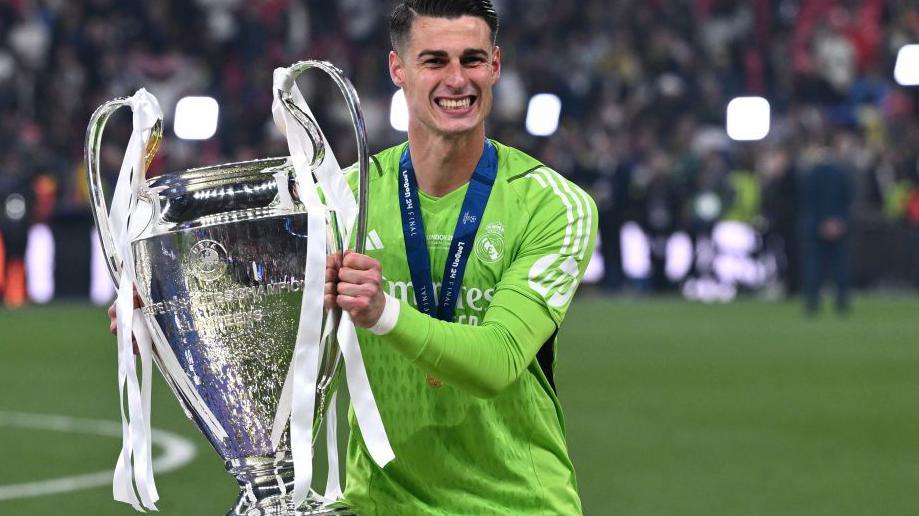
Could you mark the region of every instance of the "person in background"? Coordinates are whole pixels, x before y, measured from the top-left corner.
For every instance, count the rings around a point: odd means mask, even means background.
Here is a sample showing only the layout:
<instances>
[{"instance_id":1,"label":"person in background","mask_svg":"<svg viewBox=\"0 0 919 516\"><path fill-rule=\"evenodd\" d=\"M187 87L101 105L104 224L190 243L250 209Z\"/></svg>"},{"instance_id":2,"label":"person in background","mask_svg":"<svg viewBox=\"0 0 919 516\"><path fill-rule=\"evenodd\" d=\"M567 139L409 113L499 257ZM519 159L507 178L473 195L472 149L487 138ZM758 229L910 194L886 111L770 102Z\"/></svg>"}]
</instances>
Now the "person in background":
<instances>
[{"instance_id":1,"label":"person in background","mask_svg":"<svg viewBox=\"0 0 919 516\"><path fill-rule=\"evenodd\" d=\"M812 316L818 313L820 305L820 292L824 277L829 271L835 286L835 308L839 314L846 315L850 308L849 291L848 236L850 232L850 208L853 198L852 178L849 170L839 157L845 153L846 147L850 142L850 136L841 130L831 135L834 146L817 148L811 151L811 165L804 170L800 183L799 227L801 242L805 314Z\"/></svg>"}]
</instances>

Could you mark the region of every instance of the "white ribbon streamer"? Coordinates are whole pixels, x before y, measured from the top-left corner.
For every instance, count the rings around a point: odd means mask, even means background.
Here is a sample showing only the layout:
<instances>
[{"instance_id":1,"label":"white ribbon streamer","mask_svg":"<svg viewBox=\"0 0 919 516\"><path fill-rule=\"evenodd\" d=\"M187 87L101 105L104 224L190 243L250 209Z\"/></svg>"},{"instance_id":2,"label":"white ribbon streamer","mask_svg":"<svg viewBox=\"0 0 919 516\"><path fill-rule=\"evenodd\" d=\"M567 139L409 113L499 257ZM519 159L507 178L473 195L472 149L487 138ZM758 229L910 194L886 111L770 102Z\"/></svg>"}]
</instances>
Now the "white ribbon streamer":
<instances>
[{"instance_id":1,"label":"white ribbon streamer","mask_svg":"<svg viewBox=\"0 0 919 516\"><path fill-rule=\"evenodd\" d=\"M284 112L282 130L286 134L293 164L300 197L308 212L308 236L305 272L305 285L303 291L297 336L291 366L293 371L291 384L293 392L307 395L281 396L290 400L290 425L291 447L295 472L293 498L295 506L299 506L309 498L312 476L312 432L316 387L319 371L321 326L323 318L323 300L326 247L326 210L319 198L309 165L311 155L305 135L298 131L298 124L291 114ZM275 96L277 96L278 71L275 75ZM286 412L286 407L279 407L279 412Z\"/></svg>"},{"instance_id":2,"label":"white ribbon streamer","mask_svg":"<svg viewBox=\"0 0 919 516\"><path fill-rule=\"evenodd\" d=\"M133 128L117 181L109 223L122 258L122 268L116 302L116 318L118 345L118 374L123 443L113 480L113 495L116 500L131 504L137 511L156 510L155 503L159 498L153 477L151 455L150 401L152 341L141 316L133 307L135 271L133 265L133 255L130 243L145 223L141 217L130 217L137 209L136 185L142 184L144 178L146 148L154 126L163 116L156 98L141 88L128 102L133 112ZM138 380L132 341L136 343L140 355L142 385ZM125 393L127 397L127 414L125 410Z\"/></svg>"},{"instance_id":3,"label":"white ribbon streamer","mask_svg":"<svg viewBox=\"0 0 919 516\"><path fill-rule=\"evenodd\" d=\"M337 393L333 393L326 414L326 439L328 463L328 472L324 498L330 503L339 499L343 495L340 483L340 479L338 455L337 430Z\"/></svg>"},{"instance_id":4,"label":"white ribbon streamer","mask_svg":"<svg viewBox=\"0 0 919 516\"><path fill-rule=\"evenodd\" d=\"M340 228L347 243L357 214L357 204L325 137L320 133L325 150L325 159L314 172L308 167L313 157L308 135L278 97L278 91L290 92L293 102L311 118L311 112L294 80L290 68L277 68L274 73L274 99L272 110L275 122L282 133L286 135L301 198L309 214L309 235L306 276L297 341L292 365L293 375L292 388L299 395L282 394L278 409L273 437L280 437L279 429L290 412L291 426L291 443L295 474L294 501L297 506L307 499L312 478L312 423L320 355L320 336L326 257L325 223L329 209L337 211ZM348 314L344 312L338 332L339 343L345 363L347 384L360 428L369 452L377 464L382 467L394 458L363 364L355 330ZM338 499L341 494L338 465L335 397L327 415L327 438L330 465L325 497L329 501ZM313 178L313 172L320 183L328 208L320 203Z\"/></svg>"}]
</instances>

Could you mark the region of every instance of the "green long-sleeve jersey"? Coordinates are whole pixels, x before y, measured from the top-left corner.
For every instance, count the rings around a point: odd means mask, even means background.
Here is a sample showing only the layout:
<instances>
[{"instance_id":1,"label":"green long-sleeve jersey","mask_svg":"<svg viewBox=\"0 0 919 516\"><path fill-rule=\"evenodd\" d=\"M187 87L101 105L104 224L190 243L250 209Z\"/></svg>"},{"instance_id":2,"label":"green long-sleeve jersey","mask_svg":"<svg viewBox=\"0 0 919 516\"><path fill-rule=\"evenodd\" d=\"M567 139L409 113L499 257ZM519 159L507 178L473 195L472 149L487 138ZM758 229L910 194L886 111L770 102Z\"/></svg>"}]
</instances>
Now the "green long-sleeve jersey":
<instances>
[{"instance_id":1,"label":"green long-sleeve jersey","mask_svg":"<svg viewBox=\"0 0 919 516\"><path fill-rule=\"evenodd\" d=\"M399 162L405 143L377 154L371 167L370 202L366 254L382 262L384 292L401 302L399 320L393 330L382 337L359 329L359 341L370 381L396 459L381 470L367 453L352 413L345 498L363 515L380 514L581 514L575 475L566 447L564 420L553 379L558 330L595 245L598 218L594 202L580 188L522 152L493 141L498 153L498 173L468 261L453 323L434 319L417 310L404 244L399 201ZM438 198L419 193L435 289L438 290L467 185ZM355 173L348 180L356 185Z\"/></svg>"}]
</instances>

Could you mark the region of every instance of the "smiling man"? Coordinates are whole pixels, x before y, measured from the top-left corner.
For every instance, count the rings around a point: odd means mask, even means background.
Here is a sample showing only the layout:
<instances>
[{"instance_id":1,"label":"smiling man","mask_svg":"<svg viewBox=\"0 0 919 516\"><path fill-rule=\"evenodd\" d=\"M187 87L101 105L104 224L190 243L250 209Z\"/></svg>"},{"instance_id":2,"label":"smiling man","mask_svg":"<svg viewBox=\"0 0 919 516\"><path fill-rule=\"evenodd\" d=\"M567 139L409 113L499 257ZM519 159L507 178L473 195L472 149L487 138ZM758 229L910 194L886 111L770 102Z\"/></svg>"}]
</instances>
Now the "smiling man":
<instances>
[{"instance_id":1,"label":"smiling man","mask_svg":"<svg viewBox=\"0 0 919 516\"><path fill-rule=\"evenodd\" d=\"M362 514L580 514L581 508L553 374L558 330L594 247L598 220L594 203L582 190L530 156L485 137L485 120L492 107L492 89L501 73L501 54L496 42L498 19L490 0L416 0L398 4L389 20L393 49L388 56L391 80L405 91L409 112L408 142L375 155L371 181L370 244L365 255L350 253L328 272L327 303L337 302L356 322L369 377L397 460L380 470L370 458L355 423L349 448L346 499Z\"/></svg>"}]
</instances>

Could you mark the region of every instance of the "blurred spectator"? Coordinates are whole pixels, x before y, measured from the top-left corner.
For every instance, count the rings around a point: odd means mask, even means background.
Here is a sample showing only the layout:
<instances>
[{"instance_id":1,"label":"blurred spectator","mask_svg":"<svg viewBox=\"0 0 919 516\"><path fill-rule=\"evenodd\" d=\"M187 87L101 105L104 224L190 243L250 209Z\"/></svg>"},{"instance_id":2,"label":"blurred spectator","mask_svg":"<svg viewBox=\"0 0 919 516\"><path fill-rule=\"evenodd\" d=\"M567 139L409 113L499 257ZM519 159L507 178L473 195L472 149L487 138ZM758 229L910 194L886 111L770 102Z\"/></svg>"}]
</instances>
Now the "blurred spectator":
<instances>
[{"instance_id":1,"label":"blurred spectator","mask_svg":"<svg viewBox=\"0 0 919 516\"><path fill-rule=\"evenodd\" d=\"M851 171L832 151L842 154L851 140L848 134L841 132L834 135L832 148L820 147L812 149L801 179L799 210L804 279L805 310L808 315L815 315L819 309L822 283L825 276L831 276L835 289L835 308L841 315L849 312L849 274L848 237L851 232L850 207L853 197Z\"/></svg>"},{"instance_id":2,"label":"blurred spectator","mask_svg":"<svg viewBox=\"0 0 919 516\"><path fill-rule=\"evenodd\" d=\"M672 165L669 158L665 153L658 151L648 159L647 166L634 171L643 185L639 200L642 211L640 225L649 237L651 270L651 287L657 291L671 290L675 287L667 277L666 271L668 245L670 238L682 225L682 208L684 204L681 191L673 176Z\"/></svg>"},{"instance_id":3,"label":"blurred spectator","mask_svg":"<svg viewBox=\"0 0 919 516\"><path fill-rule=\"evenodd\" d=\"M911 175L911 191L907 202L906 211L906 218L910 239L910 247L911 257L910 262L912 274L912 282L915 287L919 289L919 158L917 158Z\"/></svg>"},{"instance_id":4,"label":"blurred spectator","mask_svg":"<svg viewBox=\"0 0 919 516\"><path fill-rule=\"evenodd\" d=\"M796 227L798 204L796 173L794 169L794 162L788 150L780 147L764 154L761 166L763 181L763 233L766 249L776 260L778 276L786 293L796 293L800 287L800 278L798 242Z\"/></svg>"},{"instance_id":5,"label":"blurred spectator","mask_svg":"<svg viewBox=\"0 0 919 516\"><path fill-rule=\"evenodd\" d=\"M16 308L25 303L26 291L25 261L24 260L34 198L29 180L21 171L16 162L9 160L0 164L0 228L0 237L4 256L0 261L3 265L0 274L4 279L0 284L0 292L7 307Z\"/></svg>"}]
</instances>

